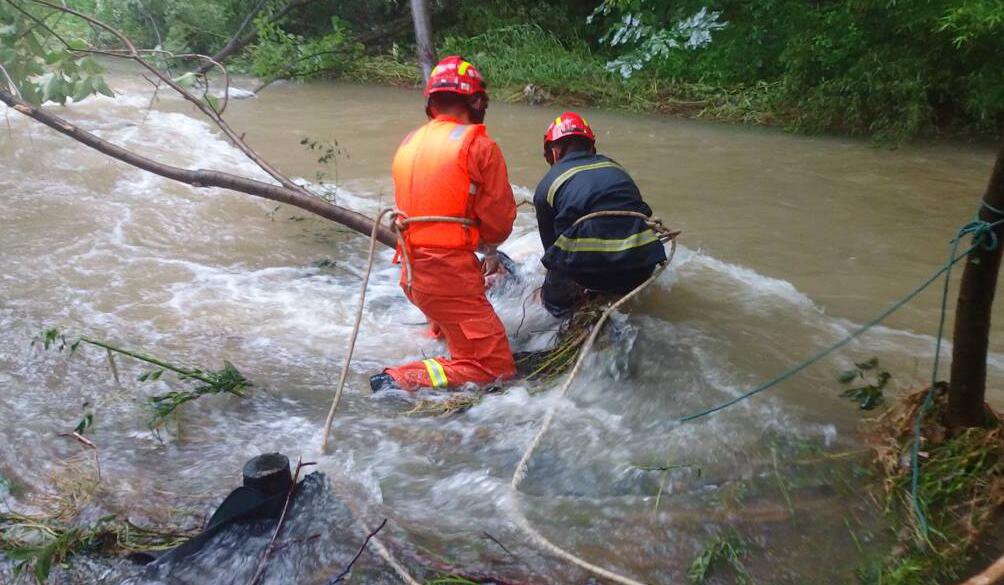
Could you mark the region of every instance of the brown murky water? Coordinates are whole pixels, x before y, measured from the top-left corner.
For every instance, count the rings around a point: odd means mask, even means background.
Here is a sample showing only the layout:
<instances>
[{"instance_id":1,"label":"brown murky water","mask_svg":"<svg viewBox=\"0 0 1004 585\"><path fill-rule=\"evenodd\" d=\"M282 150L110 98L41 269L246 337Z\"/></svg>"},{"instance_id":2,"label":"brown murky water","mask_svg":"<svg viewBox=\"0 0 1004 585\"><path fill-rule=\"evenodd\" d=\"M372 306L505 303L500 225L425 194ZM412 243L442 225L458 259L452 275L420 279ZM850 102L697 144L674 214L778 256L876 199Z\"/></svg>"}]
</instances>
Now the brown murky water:
<instances>
[{"instance_id":1,"label":"brown murky water","mask_svg":"<svg viewBox=\"0 0 1004 585\"><path fill-rule=\"evenodd\" d=\"M989 173L992 154L983 148L949 145L883 150L852 140L797 137L774 131L586 110L599 135L598 148L630 169L659 215L684 231L676 264L630 313L620 339L606 343L571 394L533 463L522 495L511 494L507 478L554 396L519 385L463 414L447 418L406 417L406 397L370 398L365 377L384 365L438 350L420 334L422 317L402 298L387 251L379 258L344 406L336 422L336 454L319 456L319 433L352 322L366 240L298 211L237 194L189 189L113 162L8 111L10 130L0 133L0 326L0 420L0 471L27 486L17 505L32 504L78 449L55 435L74 426L84 399L96 405L94 440L101 448L107 488L94 506L157 518L167 506L210 507L234 482L240 463L257 453L274 450L318 460L320 469L351 482L372 516L392 518L388 534L436 557L541 582L584 582L585 575L537 551L514 526L511 511L517 504L543 533L586 557L651 583L680 582L691 559L712 536L733 528L752 543L747 565L764 583L848 582L861 556L853 538L877 538L881 529L847 476L800 464L807 454L856 449L857 405L840 398L835 375L853 361L877 355L902 389L929 376L939 295L933 288L868 336L777 389L699 423L677 426L674 419L727 399L829 344L906 292L943 262L949 238L971 215ZM423 120L421 96L410 90L319 83L273 86L257 99L230 102L229 119L263 155L290 174L316 182L319 171L339 203L370 213L390 200L389 160L401 136ZM147 113L148 93L141 83L123 78L114 85L122 95L69 107L60 113L111 140L169 163L262 176L183 103L164 98ZM191 405L158 437L150 433L140 398L170 388L171 379L141 385L128 379L142 370L125 363L122 388L112 381L100 353L83 349L71 358L29 347L31 338L47 326L115 341L181 362L214 368L228 358L257 385L250 399L207 398ZM487 124L506 154L517 197L527 198L546 167L540 154L543 129L558 109L492 104ZM542 277L533 219L524 207L507 251L524 265L525 284L493 298L519 349L545 342L552 324L525 298ZM322 165L299 142L305 138L339 141L334 164ZM991 356L991 400L1000 405L1003 355ZM276 583L308 579L292 565L270 578ZM666 465L690 465L663 475L638 468ZM515 560L482 537L484 531L506 544ZM316 546L334 545L345 537L332 532ZM117 568L110 580L128 578L129 569Z\"/></svg>"}]
</instances>

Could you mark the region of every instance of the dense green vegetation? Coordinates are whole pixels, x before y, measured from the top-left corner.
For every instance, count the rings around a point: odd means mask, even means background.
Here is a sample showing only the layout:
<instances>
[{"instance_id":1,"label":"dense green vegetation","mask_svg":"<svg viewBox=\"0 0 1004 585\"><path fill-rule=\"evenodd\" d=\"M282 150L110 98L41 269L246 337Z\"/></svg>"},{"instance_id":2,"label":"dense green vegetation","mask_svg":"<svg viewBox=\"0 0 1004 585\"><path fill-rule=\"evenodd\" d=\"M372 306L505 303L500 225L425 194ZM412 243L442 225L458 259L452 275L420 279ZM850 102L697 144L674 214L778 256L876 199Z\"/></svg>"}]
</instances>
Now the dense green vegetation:
<instances>
[{"instance_id":1,"label":"dense green vegetation","mask_svg":"<svg viewBox=\"0 0 1004 585\"><path fill-rule=\"evenodd\" d=\"M537 2L529 0L429 0L440 53L460 53L475 61L489 79L495 98L652 111L745 122L779 124L799 131L849 133L891 141L948 134L974 137L997 135L1004 113L1004 0L833 0L813 2L798 0L614 0ZM360 80L408 84L417 82L407 0L121 0L71 0L69 4L115 24L142 46L211 54L223 46L252 11L251 42L230 61L232 66L267 79L341 76ZM108 38L83 29L81 35L107 42ZM16 4L35 9L30 0L15 0Z\"/></svg>"}]
</instances>

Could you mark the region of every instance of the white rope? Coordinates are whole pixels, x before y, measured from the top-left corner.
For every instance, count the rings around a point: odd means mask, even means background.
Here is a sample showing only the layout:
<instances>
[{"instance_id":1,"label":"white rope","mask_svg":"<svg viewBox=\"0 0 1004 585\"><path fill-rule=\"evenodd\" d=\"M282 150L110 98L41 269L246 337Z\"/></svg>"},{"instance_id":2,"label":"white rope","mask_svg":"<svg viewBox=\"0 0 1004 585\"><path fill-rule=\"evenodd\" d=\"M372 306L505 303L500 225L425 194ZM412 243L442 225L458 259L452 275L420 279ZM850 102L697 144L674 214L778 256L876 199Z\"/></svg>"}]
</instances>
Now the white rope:
<instances>
[{"instance_id":1,"label":"white rope","mask_svg":"<svg viewBox=\"0 0 1004 585\"><path fill-rule=\"evenodd\" d=\"M518 526L535 542L542 548L559 557L596 575L623 585L645 585L643 583L621 575L599 566L590 563L552 543L530 526L529 522L520 511L516 509L516 521Z\"/></svg>"},{"instance_id":2,"label":"white rope","mask_svg":"<svg viewBox=\"0 0 1004 585\"><path fill-rule=\"evenodd\" d=\"M472 219L448 216L428 216L406 217L396 208L384 208L374 221L367 258L367 265L361 285L360 296L348 348L337 385L334 397L326 418L321 448L322 453L326 453L332 423L343 392L361 323L364 308L366 293L374 261L378 230L385 215L391 214L391 226L397 237L402 260L403 270L405 271L407 288L410 292L412 284L412 274L411 263L407 245L402 234L405 228L412 223L458 223L464 225L476 225Z\"/></svg>"},{"instance_id":3,"label":"white rope","mask_svg":"<svg viewBox=\"0 0 1004 585\"><path fill-rule=\"evenodd\" d=\"M618 211L606 211L589 214L576 221L573 225L590 218L604 216L639 216L645 219L647 224L660 235L660 240L671 242L671 248L667 260L658 267L649 278L606 309L597 322L580 350L575 364L558 393L548 411L540 428L525 451L514 471L510 484L515 496L526 475L529 461L552 423L562 400L567 393L580 370L589 351L606 321L613 312L647 287L661 275L673 260L676 250L676 237L680 232L667 229L660 220L636 212ZM516 523L538 546L596 575L624 585L643 585L642 583L593 564L552 543L531 527L528 521L519 508L518 502L514 502Z\"/></svg>"},{"instance_id":4,"label":"white rope","mask_svg":"<svg viewBox=\"0 0 1004 585\"><path fill-rule=\"evenodd\" d=\"M360 326L364 308L366 292L374 261L375 248L378 241L376 236L384 216L395 211L391 208L383 209L374 222L368 254L367 266L362 282L359 301L355 317L355 321L348 348L334 397L326 419L321 449L324 454L327 450L328 440L335 413L342 395ZM406 585L420 585L383 544L376 535L369 540L371 544L378 554L398 575ZM348 507L365 534L372 534L371 530L363 520L358 508L350 503L351 499L344 490L342 494L342 500Z\"/></svg>"},{"instance_id":5,"label":"white rope","mask_svg":"<svg viewBox=\"0 0 1004 585\"><path fill-rule=\"evenodd\" d=\"M326 453L333 420L343 392L361 323L365 302L366 293L374 262L378 231L384 216L390 214L392 218L392 228L396 234L401 252L407 285L410 291L412 277L410 259L402 234L403 229L410 223L427 222L449 222L473 225L473 221L465 218L432 216L426 216L402 219L401 212L393 208L383 209L374 221L367 258L367 265L361 285L360 296L348 348L337 385L334 397L326 418L321 448L322 453ZM406 585L421 585L393 555L374 534L369 541L379 555L398 575ZM363 519L358 508L350 503L351 499L344 490L342 494L342 499L366 534L373 534Z\"/></svg>"},{"instance_id":6,"label":"white rope","mask_svg":"<svg viewBox=\"0 0 1004 585\"><path fill-rule=\"evenodd\" d=\"M395 212L391 207L381 211L374 221L368 253L367 267L362 282L359 301L356 312L354 325L333 400L326 418L321 448L322 453L326 453L331 428L336 410L339 404L347 377L362 318L367 288L374 261L375 249L377 242L377 233L384 215Z\"/></svg>"},{"instance_id":7,"label":"white rope","mask_svg":"<svg viewBox=\"0 0 1004 585\"><path fill-rule=\"evenodd\" d=\"M370 543L382 559L394 570L404 583L408 585L421 585L393 555L373 532L363 518L362 512L355 504L349 492L349 488L337 479L333 478L332 484L342 501L349 510L350 514L360 527L364 535L371 535Z\"/></svg>"},{"instance_id":8,"label":"white rope","mask_svg":"<svg viewBox=\"0 0 1004 585\"><path fill-rule=\"evenodd\" d=\"M521 458L514 472L511 483L512 489L517 489L525 477L528 463L534 452L553 420L562 398L567 392L582 366L587 355L603 326L612 313L655 281L670 264L676 252L676 243L675 238L678 232L667 232L671 243L670 254L666 261L657 268L648 279L607 308L593 327L586 341L583 345L573 368L560 389L557 397L549 409L540 428ZM582 217L585 219L591 216L606 215L626 215L634 212L599 212Z\"/></svg>"}]
</instances>

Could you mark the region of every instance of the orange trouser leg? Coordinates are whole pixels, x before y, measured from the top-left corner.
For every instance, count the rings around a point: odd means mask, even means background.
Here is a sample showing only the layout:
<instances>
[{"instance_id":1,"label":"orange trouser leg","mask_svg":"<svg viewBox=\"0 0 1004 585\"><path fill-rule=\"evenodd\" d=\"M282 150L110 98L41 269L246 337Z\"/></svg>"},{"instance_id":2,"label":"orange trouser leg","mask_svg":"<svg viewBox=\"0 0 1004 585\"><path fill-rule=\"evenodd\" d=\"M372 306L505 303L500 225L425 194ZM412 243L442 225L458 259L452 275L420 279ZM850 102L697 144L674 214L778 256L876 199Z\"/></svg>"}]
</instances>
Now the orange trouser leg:
<instances>
[{"instance_id":1,"label":"orange trouser leg","mask_svg":"<svg viewBox=\"0 0 1004 585\"><path fill-rule=\"evenodd\" d=\"M465 296L443 296L413 291L408 297L440 330L445 338L450 357L439 356L386 369L400 387L411 390L423 387L443 388L460 386L468 382L483 384L514 377L516 369L504 327L484 294Z\"/></svg>"}]
</instances>

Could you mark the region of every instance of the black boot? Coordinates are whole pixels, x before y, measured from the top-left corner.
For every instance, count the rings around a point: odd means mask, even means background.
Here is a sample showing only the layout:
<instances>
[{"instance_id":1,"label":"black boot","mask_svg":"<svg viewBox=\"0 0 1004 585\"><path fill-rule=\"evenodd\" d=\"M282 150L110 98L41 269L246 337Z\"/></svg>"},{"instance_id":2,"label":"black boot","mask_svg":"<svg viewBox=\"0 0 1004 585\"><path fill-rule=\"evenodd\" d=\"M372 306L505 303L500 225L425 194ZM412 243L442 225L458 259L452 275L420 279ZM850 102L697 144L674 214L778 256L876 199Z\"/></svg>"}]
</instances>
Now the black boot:
<instances>
[{"instance_id":1,"label":"black boot","mask_svg":"<svg viewBox=\"0 0 1004 585\"><path fill-rule=\"evenodd\" d=\"M381 373L371 376L370 381L371 390L375 393L380 391L394 389L401 389L395 382L392 376L382 371Z\"/></svg>"}]
</instances>

